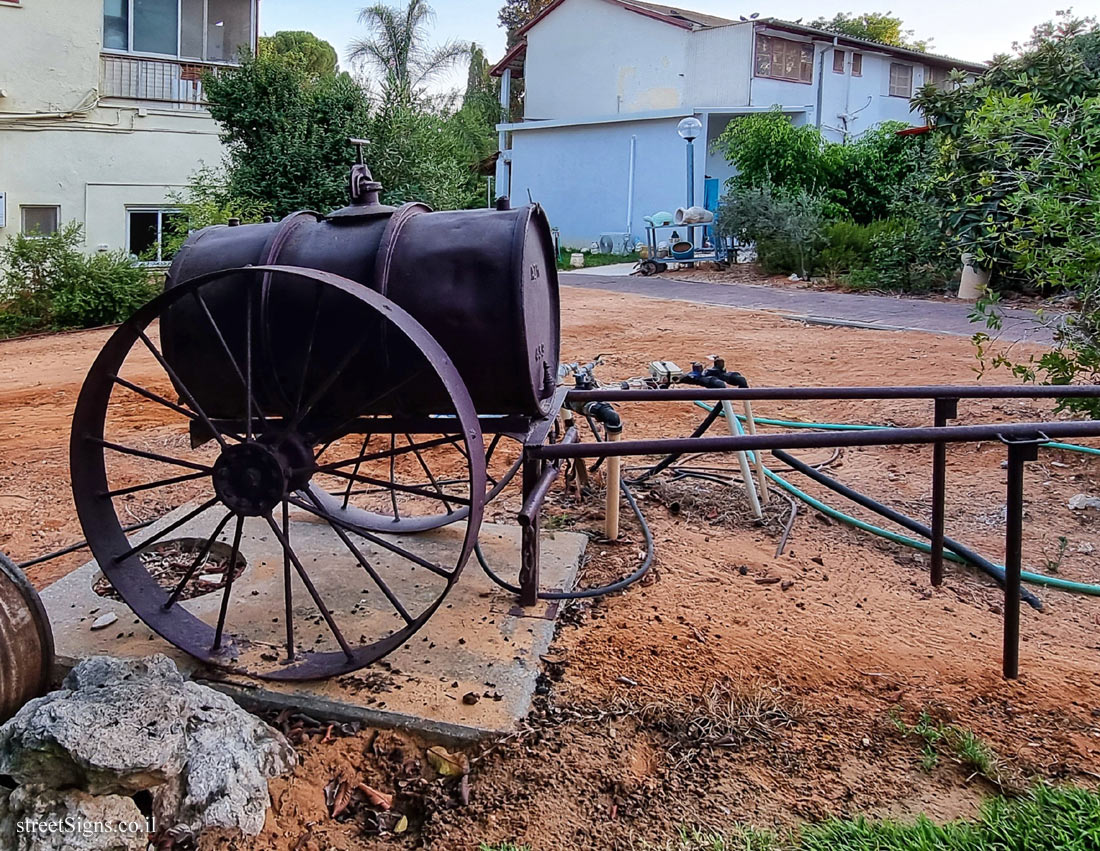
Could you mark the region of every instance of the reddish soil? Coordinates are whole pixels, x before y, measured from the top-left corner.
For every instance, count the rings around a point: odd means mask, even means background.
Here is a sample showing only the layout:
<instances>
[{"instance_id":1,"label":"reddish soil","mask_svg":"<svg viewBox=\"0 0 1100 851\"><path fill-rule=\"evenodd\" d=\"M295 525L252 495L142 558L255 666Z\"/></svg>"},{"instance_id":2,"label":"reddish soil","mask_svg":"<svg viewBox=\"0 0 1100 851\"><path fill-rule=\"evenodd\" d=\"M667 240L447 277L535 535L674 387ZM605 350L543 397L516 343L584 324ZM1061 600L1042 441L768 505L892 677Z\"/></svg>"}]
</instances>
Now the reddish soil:
<instances>
[{"instance_id":1,"label":"reddish soil","mask_svg":"<svg viewBox=\"0 0 1100 851\"><path fill-rule=\"evenodd\" d=\"M547 694L515 737L469 754L473 767L464 784L435 777L422 743L364 730L322 745L322 732L295 732L303 762L292 777L272 783L274 805L265 832L256 840L207 837L202 847L251 849L470 848L511 839L536 849L631 848L664 843L683 825L782 824L860 812L906 816L925 811L939 820L969 814L997 787L945 755L931 772L920 768L920 742L901 736L890 717L913 721L921 711L975 732L1000 755L999 780L1009 792L1038 777L1093 783L1100 749L1100 658L1098 601L1039 588L1046 610L1023 609L1022 677L1013 683L1000 679L1002 593L970 569L949 566L945 586L929 588L926 557L800 510L784 555L774 557L788 503L775 497L765 526L751 523L741 497L716 484L667 481L641 494L657 543L657 563L649 580L609 600L569 607L547 664ZM597 374L608 382L641 374L649 360L665 358L684 365L718 352L757 385L962 383L974 380L972 347L964 338L799 325L775 316L566 288L563 292L564 360L611 352ZM68 422L83 376L107 331L0 343L0 428L6 443L0 466L0 547L19 561L81 538L68 490ZM1096 463L1080 455L1045 451L1027 471L1025 563L1039 573L1052 564L1064 578L1100 583L1100 549L1094 513L1068 510L1070 496L1100 492ZM1003 557L1005 453L999 444L949 449L949 532L997 561ZM834 476L915 516L927 517L930 449L910 447L846 451L827 468ZM930 402L756 403L757 416L922 425L931 420ZM628 437L688 434L702 413L687 406L635 404L623 408ZM639 529L625 516L621 543L593 542L582 580L594 584L631 570L643 545ZM395 796L394 810L409 816L405 829L356 796L338 819L329 817L323 790L334 778L358 782ZM964 403L959 419L966 423L1050 418L1051 404L1011 401ZM602 520L598 494L579 506L555 490L549 521L599 536ZM165 445L181 439L162 416L145 421L137 404L121 424ZM40 587L77 566L85 556L76 554L29 571ZM831 503L873 522L873 517L790 475L793 482ZM511 490L496 505L496 514L519 506ZM829 450L801 453L811 462L827 461ZM136 517L157 507L138 503ZM729 457L696 462L730 465Z\"/></svg>"}]
</instances>

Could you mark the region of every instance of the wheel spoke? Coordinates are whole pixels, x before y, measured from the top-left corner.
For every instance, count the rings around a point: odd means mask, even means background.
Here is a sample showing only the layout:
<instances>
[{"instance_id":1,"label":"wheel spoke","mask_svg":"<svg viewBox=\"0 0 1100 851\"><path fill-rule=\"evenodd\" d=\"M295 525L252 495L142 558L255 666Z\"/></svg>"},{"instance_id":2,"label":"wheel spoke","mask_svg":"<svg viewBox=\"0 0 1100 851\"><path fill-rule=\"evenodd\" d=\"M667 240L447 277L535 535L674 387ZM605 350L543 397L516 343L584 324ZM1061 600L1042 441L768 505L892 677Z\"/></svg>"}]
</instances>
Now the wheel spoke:
<instances>
[{"instance_id":1,"label":"wheel spoke","mask_svg":"<svg viewBox=\"0 0 1100 851\"><path fill-rule=\"evenodd\" d=\"M447 510L448 514L453 513L453 509L447 500L442 488L430 469L419 450L414 447L412 439L409 434L405 434L405 438L411 448L412 446L415 455L420 465L424 472L429 478L432 485L439 494Z\"/></svg>"},{"instance_id":2,"label":"wheel spoke","mask_svg":"<svg viewBox=\"0 0 1100 851\"><path fill-rule=\"evenodd\" d=\"M203 471L183 475L138 485L98 493L98 496L112 498L138 492L167 486L201 478L209 474Z\"/></svg>"},{"instance_id":3,"label":"wheel spoke","mask_svg":"<svg viewBox=\"0 0 1100 851\"><path fill-rule=\"evenodd\" d=\"M411 485L407 485L361 475L352 474L340 470L330 471L330 475L364 484L372 485L393 491L398 491L437 500L441 499L439 494L431 490ZM443 499L462 505L469 505L472 501L465 497L451 496Z\"/></svg>"},{"instance_id":4,"label":"wheel spoke","mask_svg":"<svg viewBox=\"0 0 1100 851\"><path fill-rule=\"evenodd\" d=\"M321 383L310 397L305 407L296 412L289 425L289 430L293 431L297 428L340 377L353 360L359 353L365 343L366 338L362 337L345 355L335 369Z\"/></svg>"},{"instance_id":5,"label":"wheel spoke","mask_svg":"<svg viewBox=\"0 0 1100 851\"><path fill-rule=\"evenodd\" d=\"M390 499L393 511L395 523L400 520L400 515L397 498L397 488L395 484L395 468L396 458L394 452L396 441L396 435L391 432L390 439L389 477L390 487Z\"/></svg>"},{"instance_id":6,"label":"wheel spoke","mask_svg":"<svg viewBox=\"0 0 1100 851\"><path fill-rule=\"evenodd\" d=\"M310 333L302 364L302 369L295 404L295 416L300 411L304 397L307 380L320 312L321 300L324 290L321 286L317 285Z\"/></svg>"},{"instance_id":7,"label":"wheel spoke","mask_svg":"<svg viewBox=\"0 0 1100 851\"><path fill-rule=\"evenodd\" d=\"M246 351L245 355L246 365L246 382L244 406L246 410L246 438L251 442L253 435L253 426L251 401L253 397L253 357L252 346L253 324L253 301L252 294L247 287L245 292L246 314Z\"/></svg>"},{"instance_id":8,"label":"wheel spoke","mask_svg":"<svg viewBox=\"0 0 1100 851\"><path fill-rule=\"evenodd\" d=\"M287 661L292 661L295 657L293 610L293 599L291 565L286 549L284 549L283 560L284 603L285 613ZM290 539L289 520L289 503L284 499L282 503L282 522L284 536L289 546Z\"/></svg>"},{"instance_id":9,"label":"wheel spoke","mask_svg":"<svg viewBox=\"0 0 1100 851\"><path fill-rule=\"evenodd\" d=\"M201 421L200 417L192 411L172 402L156 393L133 383L117 375L109 376L113 382L135 393L164 406L194 421ZM239 435L227 431L221 433L239 441L243 439Z\"/></svg>"},{"instance_id":10,"label":"wheel spoke","mask_svg":"<svg viewBox=\"0 0 1100 851\"><path fill-rule=\"evenodd\" d=\"M211 536L207 539L189 568L177 585L163 606L164 610L170 609L176 602L191 578L208 556L216 540L233 516L233 512L229 512L216 526ZM230 567L230 572L235 568L235 562Z\"/></svg>"},{"instance_id":11,"label":"wheel spoke","mask_svg":"<svg viewBox=\"0 0 1100 851\"><path fill-rule=\"evenodd\" d=\"M255 412L262 426L267 424L260 407L254 396L249 393L248 383L243 372L213 315L199 291L195 290L192 294L196 300L211 326L219 342L242 386L249 395L247 402Z\"/></svg>"},{"instance_id":12,"label":"wheel spoke","mask_svg":"<svg viewBox=\"0 0 1100 851\"><path fill-rule=\"evenodd\" d=\"M188 403L223 449L228 447L224 438L203 410L191 392L179 378L174 370L148 337L142 329L138 334L143 343L167 374L171 381Z\"/></svg>"},{"instance_id":13,"label":"wheel spoke","mask_svg":"<svg viewBox=\"0 0 1100 851\"><path fill-rule=\"evenodd\" d=\"M228 607L235 575L235 569L239 555L244 521L243 516L238 515L230 558L230 562L226 577L215 635L212 649L215 651L220 650Z\"/></svg>"},{"instance_id":14,"label":"wheel spoke","mask_svg":"<svg viewBox=\"0 0 1100 851\"><path fill-rule=\"evenodd\" d=\"M329 513L322 508L317 508L297 499L291 498L290 502L294 505L373 543L398 555L448 580L452 579L453 573L403 548Z\"/></svg>"},{"instance_id":15,"label":"wheel spoke","mask_svg":"<svg viewBox=\"0 0 1100 851\"><path fill-rule=\"evenodd\" d=\"M349 479L343 497L342 508L347 509L353 486L355 483L354 479ZM364 453L371 437L371 433L366 433L360 451L361 455ZM353 471L353 475L358 475L361 464L361 462L357 462Z\"/></svg>"},{"instance_id":16,"label":"wheel spoke","mask_svg":"<svg viewBox=\"0 0 1100 851\"><path fill-rule=\"evenodd\" d=\"M353 660L354 654L345 638L335 622L329 610L322 599L289 542L280 529L272 514L268 512L265 517L273 533L284 550L284 554L290 559L299 577L302 581L333 635L348 659Z\"/></svg>"},{"instance_id":17,"label":"wheel spoke","mask_svg":"<svg viewBox=\"0 0 1100 851\"><path fill-rule=\"evenodd\" d=\"M121 562L135 554L142 551L201 514L219 501L216 495L182 517L158 532L154 536L131 548L121 555L115 558L116 563Z\"/></svg>"},{"instance_id":18,"label":"wheel spoke","mask_svg":"<svg viewBox=\"0 0 1100 851\"><path fill-rule=\"evenodd\" d=\"M114 451L181 467L196 470L209 474L213 472L212 467L148 451L121 445L87 434L86 439L103 447Z\"/></svg>"},{"instance_id":19,"label":"wheel spoke","mask_svg":"<svg viewBox=\"0 0 1100 851\"><path fill-rule=\"evenodd\" d=\"M398 448L391 451L385 450L325 464L316 468L316 473L330 472L348 466L357 465L367 462L387 458L393 455L401 455L420 450L428 449L447 444L452 444L455 440L450 436L445 436L422 443Z\"/></svg>"},{"instance_id":20,"label":"wheel spoke","mask_svg":"<svg viewBox=\"0 0 1100 851\"><path fill-rule=\"evenodd\" d=\"M415 621L407 611L401 602L365 557L349 538L346 532L324 513L324 517L334 531L390 602L401 617L410 625ZM323 512L323 506L311 492L307 491L307 495L317 508Z\"/></svg>"}]
</instances>

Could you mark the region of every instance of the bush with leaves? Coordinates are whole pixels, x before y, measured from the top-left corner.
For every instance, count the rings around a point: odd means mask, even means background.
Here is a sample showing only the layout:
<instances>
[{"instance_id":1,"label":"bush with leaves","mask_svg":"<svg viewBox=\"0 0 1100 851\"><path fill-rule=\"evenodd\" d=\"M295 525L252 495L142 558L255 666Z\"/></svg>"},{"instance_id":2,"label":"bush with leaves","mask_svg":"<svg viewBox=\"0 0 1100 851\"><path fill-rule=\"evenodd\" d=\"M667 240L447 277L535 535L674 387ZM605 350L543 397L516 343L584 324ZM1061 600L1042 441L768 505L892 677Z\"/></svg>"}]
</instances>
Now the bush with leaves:
<instances>
[{"instance_id":1,"label":"bush with leaves","mask_svg":"<svg viewBox=\"0 0 1100 851\"><path fill-rule=\"evenodd\" d=\"M1019 267L1016 247L1010 233L1018 228L1017 215L1022 197L1042 198L1048 180L1054 178L1051 195L1064 194L1065 182L1050 157L1078 159L1077 167L1095 168L1095 130L1087 103L1100 96L1100 31L1092 19L1074 19L1066 12L1059 20L1036 28L1022 55L1012 58L1000 55L978 80L943 91L926 85L913 100L933 124L940 144L935 191L943 210L945 227L960 251L974 254L979 264L994 271L994 286L1031 283ZM1072 151L1058 151L1058 137L1064 127L1083 135L1071 141ZM1042 224L1029 236L1045 241ZM1032 162L1037 153L1046 161Z\"/></svg>"},{"instance_id":2,"label":"bush with leaves","mask_svg":"<svg viewBox=\"0 0 1100 851\"><path fill-rule=\"evenodd\" d=\"M827 203L827 209L834 218L850 218L861 225L889 216L892 205L907 186L930 179L929 170L932 160L929 142L920 136L899 136L897 131L907 126L900 122L885 122L845 144L828 142L814 125L795 125L778 109L733 119L714 144L714 150L723 154L737 172L727 183L732 190L771 186L783 192L801 191L821 196Z\"/></svg>"},{"instance_id":3,"label":"bush with leaves","mask_svg":"<svg viewBox=\"0 0 1100 851\"><path fill-rule=\"evenodd\" d=\"M228 189L233 196L259 204L277 217L305 208L326 212L347 203L347 171L352 154L348 138L368 136L370 109L366 93L348 74L314 73L300 54L244 56L241 66L204 78L210 113L220 126L220 137L227 150Z\"/></svg>"},{"instance_id":4,"label":"bush with leaves","mask_svg":"<svg viewBox=\"0 0 1100 851\"><path fill-rule=\"evenodd\" d=\"M999 291L1012 286L1066 295L1069 311L1055 321L1053 350L1016 363L1003 356L993 358L993 365L1010 367L1020 379L1051 384L1094 383L1100 380L1100 173L1100 29L1093 20L1074 19L1065 13L1058 21L1039 26L1019 58L1001 58L973 84L948 92L922 91L918 101L933 119L943 147L937 189L954 242L994 273L992 288L975 313L994 330L999 329ZM1061 400L1062 409L1100 417L1100 404L1093 400ZM986 333L977 336L984 357Z\"/></svg>"},{"instance_id":5,"label":"bush with leaves","mask_svg":"<svg viewBox=\"0 0 1100 851\"><path fill-rule=\"evenodd\" d=\"M755 243L759 263L769 273L795 273L804 278L809 278L817 266L820 252L825 247L826 205L822 199L803 190L787 192L766 185L758 188L740 189L723 198L716 225L720 236L733 238L744 243Z\"/></svg>"},{"instance_id":6,"label":"bush with leaves","mask_svg":"<svg viewBox=\"0 0 1100 851\"><path fill-rule=\"evenodd\" d=\"M234 218L243 223L260 222L267 213L267 208L261 202L232 195L225 172L205 165L192 175L185 190L170 195L170 200L179 212L166 221L162 244L161 256L169 261L180 248L191 232L213 225L224 225Z\"/></svg>"},{"instance_id":7,"label":"bush with leaves","mask_svg":"<svg viewBox=\"0 0 1100 851\"><path fill-rule=\"evenodd\" d=\"M122 321L158 292L158 286L152 281L146 268L136 265L123 251L86 255L82 250L83 228L73 221L47 236L17 234L0 248L0 337L38 331L93 327Z\"/></svg>"},{"instance_id":8,"label":"bush with leaves","mask_svg":"<svg viewBox=\"0 0 1100 851\"><path fill-rule=\"evenodd\" d=\"M735 191L772 186L783 191L821 191L828 183L828 167L824 153L824 142L818 129L810 124L796 125L777 107L770 111L742 116L732 120L713 144L713 150L722 154L736 170L735 176L728 181L728 188Z\"/></svg>"}]
</instances>

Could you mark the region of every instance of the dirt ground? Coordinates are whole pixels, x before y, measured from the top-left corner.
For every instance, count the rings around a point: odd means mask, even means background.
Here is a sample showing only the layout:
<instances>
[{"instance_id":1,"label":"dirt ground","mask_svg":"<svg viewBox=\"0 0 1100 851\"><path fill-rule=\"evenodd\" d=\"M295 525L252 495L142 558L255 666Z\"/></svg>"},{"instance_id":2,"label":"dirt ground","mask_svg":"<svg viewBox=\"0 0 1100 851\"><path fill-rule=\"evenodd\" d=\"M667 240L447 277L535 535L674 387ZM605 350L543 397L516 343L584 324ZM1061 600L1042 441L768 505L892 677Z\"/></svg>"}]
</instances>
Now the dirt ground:
<instances>
[{"instance_id":1,"label":"dirt ground","mask_svg":"<svg viewBox=\"0 0 1100 851\"><path fill-rule=\"evenodd\" d=\"M263 835L252 841L207 837L202 847L249 849L470 848L510 840L539 849L662 847L682 826L781 825L856 813L943 818L972 815L981 799L999 790L1011 792L1040 777L1095 784L1100 753L1100 609L1094 599L1038 588L1045 610L1023 609L1022 677L1012 683L1000 679L1002 593L976 572L949 564L942 588L929 587L926 557L834 522L801 505L784 554L774 554L790 506L776 495L763 525L752 523L741 496L720 484L666 478L638 493L656 541L657 563L646 581L608 600L569 606L551 652L537 707L515 736L460 756L465 778L438 778L424 744L387 732L350 730L323 744L322 732L281 720L296 738L303 762L293 776L272 782L273 808ZM585 360L607 352L597 375L607 382L642 375L649 360L671 359L683 366L717 352L757 386L972 382L975 363L970 341L956 337L808 326L764 314L567 288L563 290L563 360ZM81 538L69 491L67 449L69 421L83 375L109 332L96 331L0 343L0 548L20 562ZM1100 583L1100 553L1095 510L1071 511L1066 504L1075 494L1100 492L1095 460L1047 450L1027 469L1025 562L1031 570ZM998 562L1003 558L1005 454L999 443L951 447L948 457L948 532ZM930 448L848 449L827 466L830 474L914 516L928 518ZM592 534L583 581L596 584L633 570L644 544L638 527L624 512L624 536L618 544L599 540L603 517L598 494L579 504L558 489L548 510L549 523ZM894 717L912 724L920 713L977 733L999 756L991 781L945 755L929 771L921 768L921 743L899 732ZM918 426L931 421L931 402L756 403L756 416ZM702 417L695 407L624 404L626 437L686 435ZM1007 400L962 404L961 423L1051 418L1052 404ZM324 790L334 779L395 795L388 814L359 791L334 819ZM40 588L74 568L87 556L78 553L29 570ZM872 523L874 517L790 473L794 484ZM175 439L160 420L143 423L136 407L130 425L168 443ZM507 490L490 514L518 509L518 495ZM801 452L812 463L830 461L830 450ZM729 457L691 462L729 466Z\"/></svg>"}]
</instances>

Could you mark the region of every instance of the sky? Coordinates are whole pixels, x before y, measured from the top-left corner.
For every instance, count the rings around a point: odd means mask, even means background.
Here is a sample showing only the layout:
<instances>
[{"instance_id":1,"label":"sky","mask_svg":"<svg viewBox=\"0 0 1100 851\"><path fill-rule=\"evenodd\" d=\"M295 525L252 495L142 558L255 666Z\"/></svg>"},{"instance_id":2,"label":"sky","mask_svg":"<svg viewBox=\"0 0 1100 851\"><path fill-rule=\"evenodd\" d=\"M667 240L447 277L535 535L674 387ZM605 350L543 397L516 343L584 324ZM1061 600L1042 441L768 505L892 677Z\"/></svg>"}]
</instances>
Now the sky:
<instances>
[{"instance_id":1,"label":"sky","mask_svg":"<svg viewBox=\"0 0 1100 851\"><path fill-rule=\"evenodd\" d=\"M853 0L831 4L817 0L777 0L759 6L727 0L672 0L674 5L733 19L759 11L762 16L810 20L840 12L889 12L901 18L917 38L932 39L931 51L973 61L985 61L997 53L1009 52L1014 41L1026 40L1035 24L1053 18L1056 10L1069 4L1071 0L896 0L886 4ZM343 59L350 41L362 30L357 23L358 11L368 0L260 0L261 32L268 35L279 30L307 30L332 43ZM501 0L431 0L436 16L433 38L438 42L454 39L481 44L491 62L503 56L506 36L496 20ZM466 68L457 68L432 87L441 90L464 87ZM1100 15L1100 0L1088 0L1073 5L1077 15ZM405 0L388 0L393 5L401 5Z\"/></svg>"}]
</instances>

